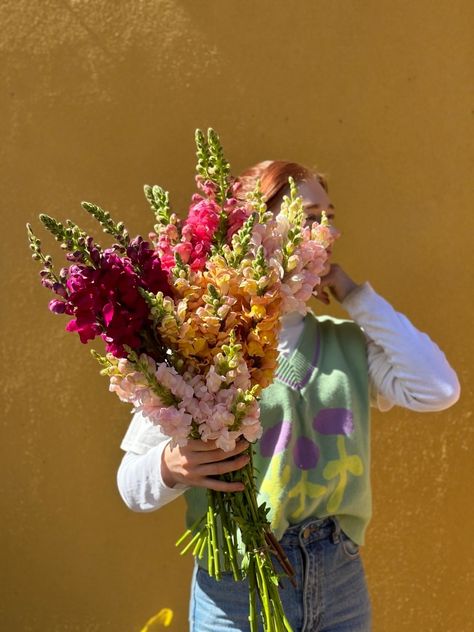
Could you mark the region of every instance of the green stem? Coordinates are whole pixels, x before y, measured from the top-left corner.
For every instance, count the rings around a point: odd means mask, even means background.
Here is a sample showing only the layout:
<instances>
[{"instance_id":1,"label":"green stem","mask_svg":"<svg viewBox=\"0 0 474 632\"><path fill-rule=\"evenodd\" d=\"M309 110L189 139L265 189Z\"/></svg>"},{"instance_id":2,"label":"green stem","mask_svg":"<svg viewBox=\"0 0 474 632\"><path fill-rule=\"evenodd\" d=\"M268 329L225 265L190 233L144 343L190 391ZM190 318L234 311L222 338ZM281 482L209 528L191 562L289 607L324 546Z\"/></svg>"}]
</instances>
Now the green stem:
<instances>
[{"instance_id":1,"label":"green stem","mask_svg":"<svg viewBox=\"0 0 474 632\"><path fill-rule=\"evenodd\" d=\"M212 552L213 556L214 576L216 580L220 580L221 578L220 560L219 553L219 543L218 539L215 519L216 517L214 492L210 489L208 495L209 503L208 520L210 521L211 527Z\"/></svg>"},{"instance_id":2,"label":"green stem","mask_svg":"<svg viewBox=\"0 0 474 632\"><path fill-rule=\"evenodd\" d=\"M184 555L200 538L201 537L201 533L199 532L194 535L194 536L186 546L181 550L180 555Z\"/></svg>"},{"instance_id":3,"label":"green stem","mask_svg":"<svg viewBox=\"0 0 474 632\"><path fill-rule=\"evenodd\" d=\"M186 530L180 538L176 541L175 546L179 547L181 543L185 541L187 537L189 537L201 524L204 520L206 516L202 516L196 520L190 528Z\"/></svg>"},{"instance_id":4,"label":"green stem","mask_svg":"<svg viewBox=\"0 0 474 632\"><path fill-rule=\"evenodd\" d=\"M248 574L249 596L249 614L250 632L258 632L258 619L256 599L256 589L257 591L255 572L255 561L252 555L249 562Z\"/></svg>"},{"instance_id":5,"label":"green stem","mask_svg":"<svg viewBox=\"0 0 474 632\"><path fill-rule=\"evenodd\" d=\"M275 629L271 608L268 590L267 578L265 576L264 569L262 565L262 561L258 553L254 553L258 572L257 575L257 581L261 600L263 608L264 620L264 628L265 632L277 632Z\"/></svg>"},{"instance_id":6,"label":"green stem","mask_svg":"<svg viewBox=\"0 0 474 632\"><path fill-rule=\"evenodd\" d=\"M208 560L208 572L210 576L214 576L214 559L212 545L212 532L211 521L209 518L209 514L211 510L209 506L207 514L208 521L207 519L207 538Z\"/></svg>"},{"instance_id":7,"label":"green stem","mask_svg":"<svg viewBox=\"0 0 474 632\"><path fill-rule=\"evenodd\" d=\"M220 515L224 541L226 545L227 555L226 561L230 564L230 569L232 571L235 582L241 580L241 574L236 560L237 550L237 545L231 534L232 533L229 521L229 512L225 502L225 493L218 493L216 494L219 507L219 515Z\"/></svg>"},{"instance_id":8,"label":"green stem","mask_svg":"<svg viewBox=\"0 0 474 632\"><path fill-rule=\"evenodd\" d=\"M196 543L194 547L192 552L193 556L196 556L201 549L202 547L202 543L206 538L206 534L202 532L199 533L199 538Z\"/></svg>"},{"instance_id":9,"label":"green stem","mask_svg":"<svg viewBox=\"0 0 474 632\"><path fill-rule=\"evenodd\" d=\"M208 542L208 536L209 535L205 534L202 540L200 548L197 554L198 559L202 559L206 546Z\"/></svg>"}]
</instances>

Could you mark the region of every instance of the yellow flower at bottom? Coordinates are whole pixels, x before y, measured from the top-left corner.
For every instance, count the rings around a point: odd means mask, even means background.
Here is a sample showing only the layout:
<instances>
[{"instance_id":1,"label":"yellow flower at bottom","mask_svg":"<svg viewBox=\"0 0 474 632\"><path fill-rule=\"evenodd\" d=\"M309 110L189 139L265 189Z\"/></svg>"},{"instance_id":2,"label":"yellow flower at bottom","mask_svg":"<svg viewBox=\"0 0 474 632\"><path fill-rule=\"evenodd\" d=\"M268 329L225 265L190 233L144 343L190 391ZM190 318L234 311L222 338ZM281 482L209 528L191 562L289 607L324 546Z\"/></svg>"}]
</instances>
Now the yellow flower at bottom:
<instances>
[{"instance_id":1,"label":"yellow flower at bottom","mask_svg":"<svg viewBox=\"0 0 474 632\"><path fill-rule=\"evenodd\" d=\"M170 627L174 614L170 608L162 608L159 612L148 620L145 625L140 632L151 632L155 629L159 627Z\"/></svg>"}]
</instances>

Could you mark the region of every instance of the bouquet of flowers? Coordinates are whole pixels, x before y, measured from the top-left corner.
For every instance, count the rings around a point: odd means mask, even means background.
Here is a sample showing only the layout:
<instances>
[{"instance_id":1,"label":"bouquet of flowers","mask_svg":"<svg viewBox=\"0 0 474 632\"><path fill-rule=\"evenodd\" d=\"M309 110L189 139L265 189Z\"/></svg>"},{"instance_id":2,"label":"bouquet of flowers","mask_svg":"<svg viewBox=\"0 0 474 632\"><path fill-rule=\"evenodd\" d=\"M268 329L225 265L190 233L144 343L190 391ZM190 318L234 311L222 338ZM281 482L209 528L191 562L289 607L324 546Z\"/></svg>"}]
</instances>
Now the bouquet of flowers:
<instances>
[{"instance_id":1,"label":"bouquet of flowers","mask_svg":"<svg viewBox=\"0 0 474 632\"><path fill-rule=\"evenodd\" d=\"M55 272L51 255L45 255L29 223L27 229L33 258L42 262L41 283L57 295L48 305L53 313L70 315L66 330L78 333L83 344L100 336L105 343L105 355L91 351L102 367L101 374L110 377L109 389L167 434L174 445L185 445L189 438L214 441L219 448L230 452L241 435L252 444L262 435L258 399L260 391L272 382L278 356L277 347L281 315L295 311L306 313L308 301L320 281L332 235L326 218L307 226L295 183L290 179L291 196L286 196L277 215L268 211L258 184L243 200L236 197L241 183L232 176L216 132L209 128L207 138L201 130L196 130L198 192L193 196L187 217L183 221L171 210L168 192L156 185L143 188L155 217L154 229L145 241L140 235L132 239L122 222L115 223L108 212L89 202L82 202L82 207L95 218L116 243L105 249L70 219L64 224L42 213L39 219L66 252L67 266ZM270 528L265 505L258 503L250 444L248 465L240 471L224 475L225 480L241 480L245 486L244 492L225 493L208 490L208 511L177 541L199 558L207 556L208 572L218 580L223 569L231 570L236 580L248 577L251 631L258 630L257 600L259 596L265 632L291 629L285 617L278 592L279 577L271 556L276 556L284 572L291 577L293 571Z\"/></svg>"}]
</instances>

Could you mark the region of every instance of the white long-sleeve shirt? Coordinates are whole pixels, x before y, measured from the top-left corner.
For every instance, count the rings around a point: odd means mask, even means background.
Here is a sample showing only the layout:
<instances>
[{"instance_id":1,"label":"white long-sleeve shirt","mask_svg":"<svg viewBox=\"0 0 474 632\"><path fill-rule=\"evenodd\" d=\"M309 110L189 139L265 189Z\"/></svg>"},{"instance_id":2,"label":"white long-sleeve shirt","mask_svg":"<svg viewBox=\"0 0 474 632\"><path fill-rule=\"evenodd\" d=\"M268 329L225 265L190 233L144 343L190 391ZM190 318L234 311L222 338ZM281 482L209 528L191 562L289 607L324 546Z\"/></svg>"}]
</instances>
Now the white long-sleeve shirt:
<instances>
[{"instance_id":1,"label":"white long-sleeve shirt","mask_svg":"<svg viewBox=\"0 0 474 632\"><path fill-rule=\"evenodd\" d=\"M460 386L457 376L441 350L426 334L421 332L402 314L398 312L366 282L348 293L341 305L364 332L366 336L371 404L384 412L396 405L420 412L439 411L448 408L460 398ZM131 510L139 512L155 511L179 496L189 487L180 484L170 488L164 484L161 474L162 453L170 438L137 412L133 418L120 446L126 452L118 469L117 482L120 494L125 503ZM303 317L295 312L283 317L278 349L281 354L289 356L295 348L303 329Z\"/></svg>"}]
</instances>

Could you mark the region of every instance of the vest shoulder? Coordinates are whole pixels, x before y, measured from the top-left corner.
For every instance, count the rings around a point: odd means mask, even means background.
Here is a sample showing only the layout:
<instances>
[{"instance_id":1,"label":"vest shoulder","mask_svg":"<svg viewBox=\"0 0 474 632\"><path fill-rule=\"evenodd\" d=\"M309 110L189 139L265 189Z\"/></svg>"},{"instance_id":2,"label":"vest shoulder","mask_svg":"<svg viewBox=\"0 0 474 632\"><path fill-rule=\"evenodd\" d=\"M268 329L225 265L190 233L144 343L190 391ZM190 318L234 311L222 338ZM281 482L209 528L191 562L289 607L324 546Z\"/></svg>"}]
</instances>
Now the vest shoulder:
<instances>
[{"instance_id":1,"label":"vest shoulder","mask_svg":"<svg viewBox=\"0 0 474 632\"><path fill-rule=\"evenodd\" d=\"M317 315L310 311L312 320L319 329L322 338L328 341L331 339L337 340L341 343L351 341L360 343L365 347L366 343L365 334L359 325L354 320L333 317L328 315Z\"/></svg>"},{"instance_id":2,"label":"vest shoulder","mask_svg":"<svg viewBox=\"0 0 474 632\"><path fill-rule=\"evenodd\" d=\"M354 321L350 319L346 319L334 317L329 315L316 315L312 310L309 314L313 320L314 320L319 324L321 328L329 330L331 329L344 330L351 330L358 331L362 332L360 326Z\"/></svg>"}]
</instances>

